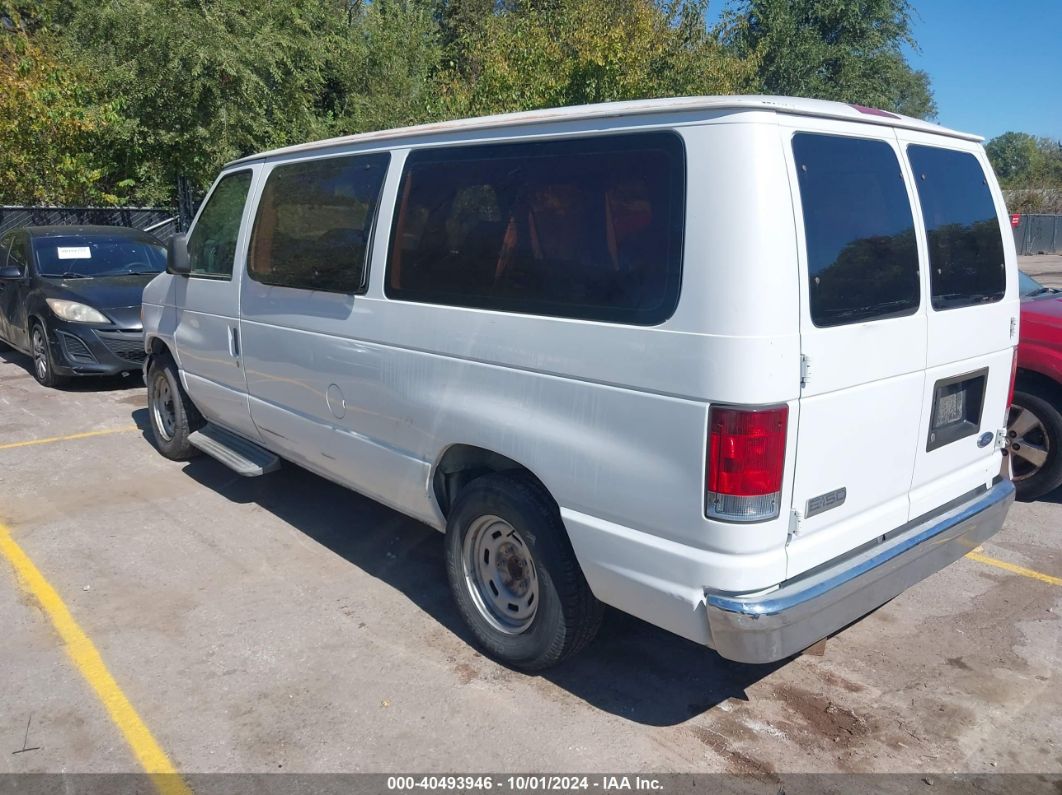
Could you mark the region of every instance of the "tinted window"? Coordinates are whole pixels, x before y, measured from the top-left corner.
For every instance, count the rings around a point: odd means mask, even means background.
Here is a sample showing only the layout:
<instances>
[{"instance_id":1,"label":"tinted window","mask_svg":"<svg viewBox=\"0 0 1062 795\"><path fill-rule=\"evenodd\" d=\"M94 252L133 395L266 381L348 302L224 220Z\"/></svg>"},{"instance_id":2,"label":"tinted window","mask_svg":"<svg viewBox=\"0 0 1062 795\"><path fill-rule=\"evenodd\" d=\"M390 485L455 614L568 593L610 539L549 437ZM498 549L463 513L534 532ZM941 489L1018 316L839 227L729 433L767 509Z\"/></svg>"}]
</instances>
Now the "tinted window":
<instances>
[{"instance_id":1,"label":"tinted window","mask_svg":"<svg viewBox=\"0 0 1062 795\"><path fill-rule=\"evenodd\" d=\"M913 225L913 215L896 154L886 142L812 134L797 134L793 139L805 229L811 316L815 325L821 327L914 314L920 300L918 261Z\"/></svg>"},{"instance_id":2,"label":"tinted window","mask_svg":"<svg viewBox=\"0 0 1062 795\"><path fill-rule=\"evenodd\" d=\"M0 239L0 267L5 267L8 263L8 255L14 237L14 233L10 233L1 238Z\"/></svg>"},{"instance_id":3,"label":"tinted window","mask_svg":"<svg viewBox=\"0 0 1062 795\"><path fill-rule=\"evenodd\" d=\"M680 138L668 132L571 140L422 150L411 153L405 166L390 253L386 290L389 297L436 303L641 324L660 323L673 313L679 293L684 205L684 155Z\"/></svg>"},{"instance_id":4,"label":"tinted window","mask_svg":"<svg viewBox=\"0 0 1062 795\"><path fill-rule=\"evenodd\" d=\"M36 238L33 244L39 276L72 278L120 275L134 273L160 273L166 268L166 250L158 241L117 235L96 234L92 235L71 235L42 237Z\"/></svg>"},{"instance_id":5,"label":"tinted window","mask_svg":"<svg viewBox=\"0 0 1062 795\"><path fill-rule=\"evenodd\" d=\"M1004 256L1000 225L985 174L973 154L933 147L912 145L908 147L908 154L915 176L928 239L931 276L932 304L935 309L946 309L1000 300L1005 292Z\"/></svg>"},{"instance_id":6,"label":"tinted window","mask_svg":"<svg viewBox=\"0 0 1062 795\"><path fill-rule=\"evenodd\" d=\"M362 286L370 230L390 156L386 153L311 161L277 167L270 173L260 202L252 240L248 271L253 279L267 284L317 290L352 293Z\"/></svg>"},{"instance_id":7,"label":"tinted window","mask_svg":"<svg viewBox=\"0 0 1062 795\"><path fill-rule=\"evenodd\" d=\"M251 183L251 171L241 171L226 176L219 182L197 220L187 243L192 275L231 278L236 250L236 244L246 197Z\"/></svg>"},{"instance_id":8,"label":"tinted window","mask_svg":"<svg viewBox=\"0 0 1062 795\"><path fill-rule=\"evenodd\" d=\"M27 274L29 270L29 239L26 233L19 233L13 238L8 262L8 266L18 267L23 275Z\"/></svg>"}]
</instances>

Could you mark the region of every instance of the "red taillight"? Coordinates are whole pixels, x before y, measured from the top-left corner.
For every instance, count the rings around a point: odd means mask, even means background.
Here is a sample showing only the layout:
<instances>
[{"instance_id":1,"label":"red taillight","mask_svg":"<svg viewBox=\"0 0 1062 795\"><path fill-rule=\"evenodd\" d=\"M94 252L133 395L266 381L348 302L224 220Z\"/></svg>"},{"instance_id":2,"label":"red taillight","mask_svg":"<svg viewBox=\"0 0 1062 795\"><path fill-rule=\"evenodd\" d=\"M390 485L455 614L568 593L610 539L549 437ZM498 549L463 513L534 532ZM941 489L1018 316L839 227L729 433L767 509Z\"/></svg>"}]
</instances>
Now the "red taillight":
<instances>
[{"instance_id":1,"label":"red taillight","mask_svg":"<svg viewBox=\"0 0 1062 795\"><path fill-rule=\"evenodd\" d=\"M712 407L710 411L706 487L706 512L709 517L738 521L757 521L777 517L785 459L788 412L787 405L764 409L741 409L725 407Z\"/></svg>"}]
</instances>

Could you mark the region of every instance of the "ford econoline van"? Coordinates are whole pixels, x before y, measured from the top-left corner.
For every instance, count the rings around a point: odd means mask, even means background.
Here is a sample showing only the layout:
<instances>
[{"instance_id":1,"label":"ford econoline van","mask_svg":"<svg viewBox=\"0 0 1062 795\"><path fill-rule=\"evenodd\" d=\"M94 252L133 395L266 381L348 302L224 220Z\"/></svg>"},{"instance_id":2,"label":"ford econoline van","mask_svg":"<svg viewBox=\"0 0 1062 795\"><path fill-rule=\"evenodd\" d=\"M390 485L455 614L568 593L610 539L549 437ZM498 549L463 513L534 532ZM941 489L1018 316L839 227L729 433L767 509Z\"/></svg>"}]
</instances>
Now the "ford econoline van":
<instances>
[{"instance_id":1,"label":"ford econoline van","mask_svg":"<svg viewBox=\"0 0 1062 795\"><path fill-rule=\"evenodd\" d=\"M765 97L708 97L626 102L513 114L351 136L266 152L228 164L212 187L187 235L171 240L167 272L146 287L143 307L150 420L161 454L178 461L202 450L249 477L291 461L445 532L445 564L456 605L476 642L498 661L529 671L554 664L591 642L607 604L744 662L769 662L799 653L960 557L1000 529L1014 494L1001 458L1019 317L1016 259L1002 196L978 138L875 109L822 101Z\"/></svg>"}]
</instances>

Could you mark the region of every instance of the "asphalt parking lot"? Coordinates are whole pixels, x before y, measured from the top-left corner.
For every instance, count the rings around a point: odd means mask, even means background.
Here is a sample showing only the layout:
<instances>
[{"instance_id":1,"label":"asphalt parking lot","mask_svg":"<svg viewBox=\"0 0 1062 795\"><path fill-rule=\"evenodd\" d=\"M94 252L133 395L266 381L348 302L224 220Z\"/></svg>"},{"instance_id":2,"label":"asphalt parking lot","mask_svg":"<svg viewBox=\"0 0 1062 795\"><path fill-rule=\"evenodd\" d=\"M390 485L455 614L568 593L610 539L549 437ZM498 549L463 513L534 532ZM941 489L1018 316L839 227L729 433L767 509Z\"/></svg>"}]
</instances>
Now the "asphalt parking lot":
<instances>
[{"instance_id":1,"label":"asphalt parking lot","mask_svg":"<svg viewBox=\"0 0 1062 795\"><path fill-rule=\"evenodd\" d=\"M182 772L489 772L726 771L768 777L779 772L1062 773L1062 634L1059 621L1062 604L1062 489L1034 504L1015 504L1004 529L976 555L958 562L831 639L824 652L765 667L740 665L629 617L612 612L598 641L579 658L542 676L524 676L500 667L472 650L447 592L441 535L378 504L290 465L264 478L242 479L207 457L182 465L162 458L146 438L146 394L138 378L79 382L65 391L44 390L30 376L25 356L0 353L0 581L0 772L135 772L162 757Z\"/></svg>"}]
</instances>

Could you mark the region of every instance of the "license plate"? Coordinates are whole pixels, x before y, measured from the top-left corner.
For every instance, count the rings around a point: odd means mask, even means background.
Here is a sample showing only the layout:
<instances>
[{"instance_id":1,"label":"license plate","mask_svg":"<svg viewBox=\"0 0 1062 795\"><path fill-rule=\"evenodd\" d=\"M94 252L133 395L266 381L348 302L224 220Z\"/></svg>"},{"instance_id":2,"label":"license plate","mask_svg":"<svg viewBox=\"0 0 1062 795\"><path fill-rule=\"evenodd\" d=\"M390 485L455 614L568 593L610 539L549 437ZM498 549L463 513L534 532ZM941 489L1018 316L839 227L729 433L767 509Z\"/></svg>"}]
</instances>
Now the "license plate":
<instances>
[{"instance_id":1,"label":"license plate","mask_svg":"<svg viewBox=\"0 0 1062 795\"><path fill-rule=\"evenodd\" d=\"M947 425L961 421L965 418L965 400L966 390L960 389L939 396L933 424L935 429Z\"/></svg>"},{"instance_id":2,"label":"license plate","mask_svg":"<svg viewBox=\"0 0 1062 795\"><path fill-rule=\"evenodd\" d=\"M926 450L930 451L975 434L979 432L988 371L984 370L943 379L935 384L930 426Z\"/></svg>"}]
</instances>

